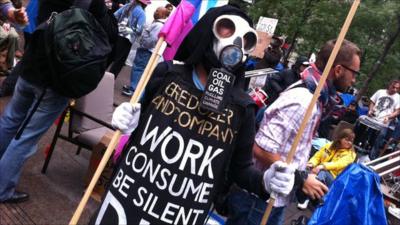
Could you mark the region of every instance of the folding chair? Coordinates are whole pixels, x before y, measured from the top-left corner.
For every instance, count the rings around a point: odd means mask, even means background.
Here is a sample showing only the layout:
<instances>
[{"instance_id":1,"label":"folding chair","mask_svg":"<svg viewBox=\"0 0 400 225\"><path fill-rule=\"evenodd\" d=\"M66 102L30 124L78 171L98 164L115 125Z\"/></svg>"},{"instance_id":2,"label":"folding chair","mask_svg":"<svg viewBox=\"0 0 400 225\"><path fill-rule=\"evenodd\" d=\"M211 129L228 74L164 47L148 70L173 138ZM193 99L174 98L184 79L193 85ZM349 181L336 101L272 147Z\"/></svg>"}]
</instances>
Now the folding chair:
<instances>
[{"instance_id":1,"label":"folding chair","mask_svg":"<svg viewBox=\"0 0 400 225\"><path fill-rule=\"evenodd\" d=\"M99 142L106 132L114 130L110 123L114 109L113 105L114 97L114 75L108 72L107 71L99 84L97 88L87 95L74 101L74 103L70 104L63 113L59 121L49 149L41 172L45 174L58 139L59 138L74 144L78 146L77 153L75 154L79 154L81 149L84 148L90 150ZM70 115L67 134L62 134L61 130L68 111Z\"/></svg>"}]
</instances>

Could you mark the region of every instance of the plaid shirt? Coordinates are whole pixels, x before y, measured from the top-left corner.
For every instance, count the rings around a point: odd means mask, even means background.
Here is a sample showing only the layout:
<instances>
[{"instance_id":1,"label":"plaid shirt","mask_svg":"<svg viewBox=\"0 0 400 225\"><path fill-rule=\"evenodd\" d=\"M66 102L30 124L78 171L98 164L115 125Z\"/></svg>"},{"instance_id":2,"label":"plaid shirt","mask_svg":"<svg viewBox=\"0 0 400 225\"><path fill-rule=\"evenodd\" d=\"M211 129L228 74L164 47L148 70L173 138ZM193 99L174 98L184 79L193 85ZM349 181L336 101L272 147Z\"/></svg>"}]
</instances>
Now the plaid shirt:
<instances>
[{"instance_id":1,"label":"plaid shirt","mask_svg":"<svg viewBox=\"0 0 400 225\"><path fill-rule=\"evenodd\" d=\"M306 88L298 87L282 92L279 98L266 110L258 131L255 138L255 142L264 150L271 153L276 153L280 155L282 160L285 161L298 131L303 120L307 109L311 101L313 95ZM311 116L305 128L303 135L297 147L295 155L292 162L296 168L304 169L308 160L311 147L311 143L314 133L315 128L321 115L320 107L316 103ZM284 206L288 204L291 196L284 197L278 196L275 203L276 207ZM257 165L262 165L262 162L256 162ZM266 169L264 166L262 169Z\"/></svg>"}]
</instances>

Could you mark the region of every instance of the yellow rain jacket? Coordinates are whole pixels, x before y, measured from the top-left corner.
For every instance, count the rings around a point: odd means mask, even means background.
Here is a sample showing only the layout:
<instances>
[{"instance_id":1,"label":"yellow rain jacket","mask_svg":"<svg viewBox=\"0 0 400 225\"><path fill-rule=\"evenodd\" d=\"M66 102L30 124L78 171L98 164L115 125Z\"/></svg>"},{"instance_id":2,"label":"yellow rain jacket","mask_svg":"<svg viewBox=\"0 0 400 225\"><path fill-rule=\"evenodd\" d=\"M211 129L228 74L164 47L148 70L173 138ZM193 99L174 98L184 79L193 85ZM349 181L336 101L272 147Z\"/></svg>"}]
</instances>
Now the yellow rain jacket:
<instances>
[{"instance_id":1,"label":"yellow rain jacket","mask_svg":"<svg viewBox=\"0 0 400 225\"><path fill-rule=\"evenodd\" d=\"M318 166L319 165L324 165L325 169L330 172L333 176L335 179L337 175L338 175L350 164L355 161L356 155L356 154L353 148L349 149L342 149L334 150L330 149L331 143L329 143L324 146L317 152L314 155L309 161L313 166L314 167Z\"/></svg>"}]
</instances>

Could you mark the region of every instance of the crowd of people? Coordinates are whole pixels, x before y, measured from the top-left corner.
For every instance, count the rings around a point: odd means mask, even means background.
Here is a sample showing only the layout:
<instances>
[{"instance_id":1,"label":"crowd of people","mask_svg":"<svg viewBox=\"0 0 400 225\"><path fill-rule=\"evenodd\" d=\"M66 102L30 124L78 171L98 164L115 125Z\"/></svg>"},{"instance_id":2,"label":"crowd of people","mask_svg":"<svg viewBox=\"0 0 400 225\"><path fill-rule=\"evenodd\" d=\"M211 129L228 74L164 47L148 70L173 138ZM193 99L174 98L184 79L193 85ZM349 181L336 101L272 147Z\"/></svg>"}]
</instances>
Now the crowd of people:
<instances>
[{"instance_id":1,"label":"crowd of people","mask_svg":"<svg viewBox=\"0 0 400 225\"><path fill-rule=\"evenodd\" d=\"M5 12L11 7L9 6L7 7L8 4L3 4L4 11L2 11L3 15L7 16L0 16L0 79L4 79L8 78L13 68L18 60L22 57L23 51L19 46L20 36L17 30L26 25L27 21L15 21L15 16L19 17L21 15L20 12L25 14L25 10L16 10L17 14L9 13ZM8 81L11 79L6 79L8 80L0 85L0 97L3 96L11 95L15 81Z\"/></svg>"},{"instance_id":2,"label":"crowd of people","mask_svg":"<svg viewBox=\"0 0 400 225\"><path fill-rule=\"evenodd\" d=\"M99 208L91 218L90 224L199 224L205 221L212 206L220 213L227 217L226 224L259 224L267 205L266 201L272 195L276 200L267 225L283 225L286 207L295 199L300 203L299 207L304 209L308 198L320 202L336 177L350 164L355 162L358 148L364 148L373 160L385 152L389 145L400 141L400 123L397 118L400 114L400 80L393 80L386 89L378 90L370 99L368 108L363 116L360 109L365 106L348 91L355 83L361 67L361 50L355 43L344 39L297 147L293 160L289 165L285 163L292 145L336 41L328 40L318 51L315 62L311 62L307 56L299 56L291 69L284 68L282 61L283 56L282 39L274 39L261 59L249 58L258 41L251 19L235 5L228 5L210 9L196 24L184 39L173 59L183 63L159 62L138 104L123 103L114 110L112 125L130 137L115 168L114 176L103 198ZM4 69L17 77L11 99L0 117L0 203L19 203L29 199L29 194L15 189L25 161L37 151L37 143L67 106L69 99L46 84L51 72L39 60L45 49L38 35L27 36L25 52L19 62L14 65L14 59L18 45L13 34L1 39L3 32L0 28L0 48L3 40L7 39L7 55ZM156 9L151 23L147 25L145 10L152 0L92 0L88 9L104 30L113 48L107 59L108 70L117 78L134 43L138 43L130 77L130 83L122 87L122 95L132 96L155 47L160 30L173 9L171 4ZM48 19L53 11L60 12L69 8L73 1L45 0L37 2L37 15L26 15L25 8L15 9L9 0L0 0L0 13L11 23L25 25L30 21L40 24ZM271 67L280 71L268 78L263 88L269 97L267 105L260 109L249 96L244 71ZM368 148L358 145L357 129L364 124L365 117L382 127ZM36 102L40 105L33 114L20 138L14 138ZM224 84L218 91L223 101L204 98L223 79ZM327 138L328 143L312 154L312 142L317 137ZM355 130L343 129L333 134L334 129L342 120L355 125ZM226 63L227 58L237 59L234 65Z\"/></svg>"}]
</instances>

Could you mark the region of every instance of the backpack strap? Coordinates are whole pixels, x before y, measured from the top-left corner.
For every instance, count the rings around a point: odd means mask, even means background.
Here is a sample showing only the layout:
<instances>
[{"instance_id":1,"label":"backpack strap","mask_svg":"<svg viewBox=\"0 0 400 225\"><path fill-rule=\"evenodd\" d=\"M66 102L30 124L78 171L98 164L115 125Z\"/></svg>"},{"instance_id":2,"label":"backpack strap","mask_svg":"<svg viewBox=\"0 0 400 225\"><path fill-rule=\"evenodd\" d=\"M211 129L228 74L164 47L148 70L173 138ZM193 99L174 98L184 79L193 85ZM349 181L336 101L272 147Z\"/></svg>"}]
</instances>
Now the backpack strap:
<instances>
[{"instance_id":1,"label":"backpack strap","mask_svg":"<svg viewBox=\"0 0 400 225\"><path fill-rule=\"evenodd\" d=\"M84 9L89 10L89 8L91 4L92 0L75 0L73 6Z\"/></svg>"},{"instance_id":2,"label":"backpack strap","mask_svg":"<svg viewBox=\"0 0 400 225\"><path fill-rule=\"evenodd\" d=\"M298 84L292 85L290 86L286 89L283 91L288 91L288 90L300 87L305 88L306 88L311 92L309 93L314 94L309 90L304 82L299 82Z\"/></svg>"},{"instance_id":3,"label":"backpack strap","mask_svg":"<svg viewBox=\"0 0 400 225\"><path fill-rule=\"evenodd\" d=\"M30 121L33 115L39 106L42 100L46 93L46 87L44 87L42 93L39 97L39 98L35 103L35 104L31 110L30 111L28 115L21 126L19 128L16 134L15 139L18 140L21 136L24 130Z\"/></svg>"}]
</instances>

